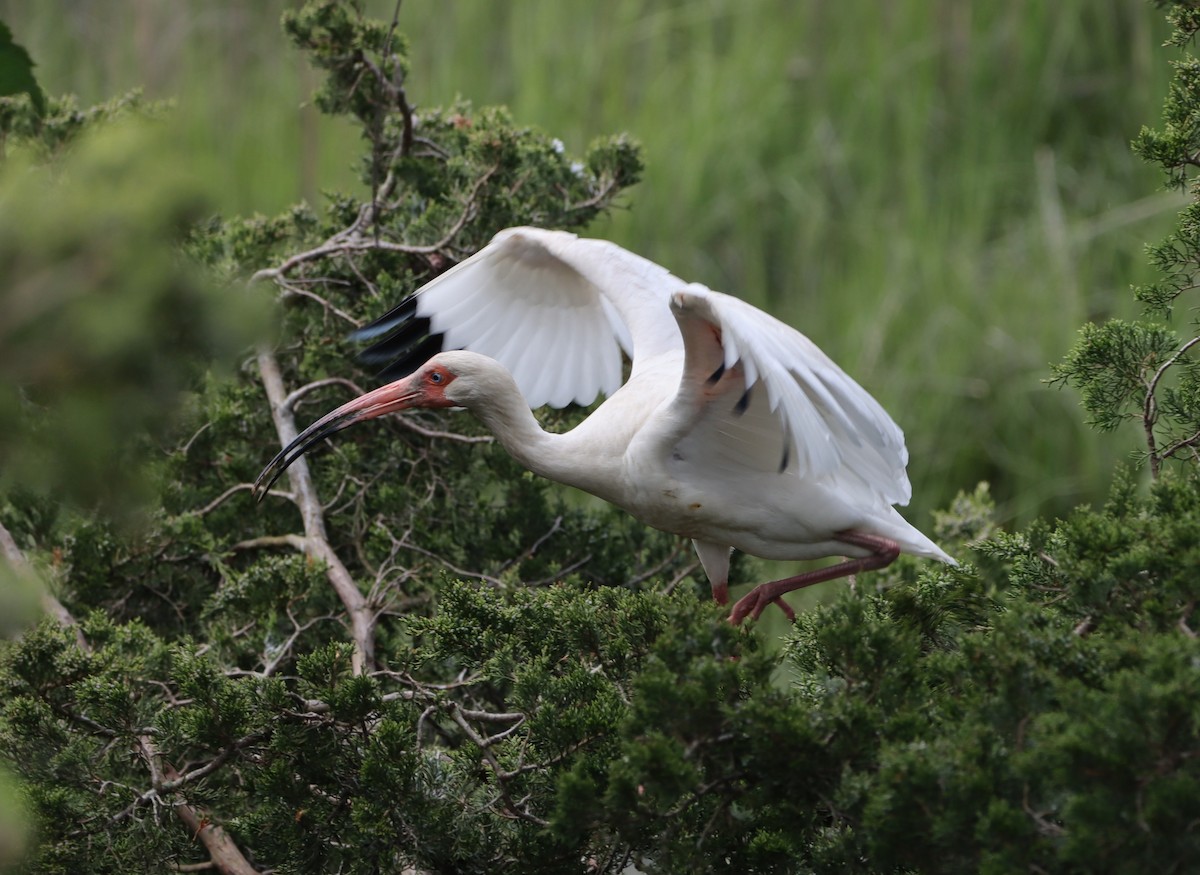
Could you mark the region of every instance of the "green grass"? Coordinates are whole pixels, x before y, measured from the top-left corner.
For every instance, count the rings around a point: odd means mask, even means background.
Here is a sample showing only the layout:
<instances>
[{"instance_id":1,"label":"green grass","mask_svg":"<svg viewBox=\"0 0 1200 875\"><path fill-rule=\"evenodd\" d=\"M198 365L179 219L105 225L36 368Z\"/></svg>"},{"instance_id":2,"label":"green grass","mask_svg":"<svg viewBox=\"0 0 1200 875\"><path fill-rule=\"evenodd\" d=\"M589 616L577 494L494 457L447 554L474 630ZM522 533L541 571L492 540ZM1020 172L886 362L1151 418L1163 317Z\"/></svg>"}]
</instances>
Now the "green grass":
<instances>
[{"instance_id":1,"label":"green grass","mask_svg":"<svg viewBox=\"0 0 1200 875\"><path fill-rule=\"evenodd\" d=\"M1115 462L1136 447L1136 434L1096 435L1084 425L1074 397L1042 382L1084 320L1134 312L1128 286L1150 276L1142 245L1167 233L1178 202L1160 192L1157 175L1130 154L1126 144L1142 124L1155 124L1169 73L1159 14L1142 0L969 4L956 0L830 3L819 0L703 0L667 3L602 0L587 3L408 0L400 19L414 46L409 96L426 107L466 96L477 104L507 103L517 119L552 131L576 151L596 135L626 129L646 146L647 174L622 211L593 229L691 278L755 301L813 337L891 410L908 435L915 496L910 518L926 526L930 510L987 478L1006 516L1024 519L1102 497ZM318 119L300 104L313 79L277 31L281 2L93 2L0 0L0 16L31 51L48 92L76 91L90 101L141 83L152 96L173 96L197 147L193 159L226 211L269 212L316 191L353 185L354 132L338 120ZM374 13L390 17L393 3L371 3Z\"/></svg>"}]
</instances>

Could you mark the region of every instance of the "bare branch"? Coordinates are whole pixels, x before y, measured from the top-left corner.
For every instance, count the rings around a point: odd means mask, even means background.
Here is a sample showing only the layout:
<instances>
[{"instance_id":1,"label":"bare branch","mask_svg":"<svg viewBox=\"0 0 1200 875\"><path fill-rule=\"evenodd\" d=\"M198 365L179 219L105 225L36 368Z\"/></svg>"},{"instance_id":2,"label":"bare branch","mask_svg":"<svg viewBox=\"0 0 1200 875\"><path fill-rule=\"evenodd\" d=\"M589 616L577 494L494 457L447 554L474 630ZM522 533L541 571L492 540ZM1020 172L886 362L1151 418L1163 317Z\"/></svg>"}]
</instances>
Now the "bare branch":
<instances>
[{"instance_id":1,"label":"bare branch","mask_svg":"<svg viewBox=\"0 0 1200 875\"><path fill-rule=\"evenodd\" d=\"M1189 601L1184 607L1183 612L1178 620L1177 627L1184 635L1190 639L1196 639L1197 633L1191 629L1186 620L1195 608L1195 601Z\"/></svg>"},{"instance_id":2,"label":"bare branch","mask_svg":"<svg viewBox=\"0 0 1200 875\"><path fill-rule=\"evenodd\" d=\"M549 530L541 536L526 550L504 563L500 568L501 572L514 565L519 562L522 562L534 556L544 543L550 539L561 527L563 516L559 514L554 520Z\"/></svg>"},{"instance_id":3,"label":"bare branch","mask_svg":"<svg viewBox=\"0 0 1200 875\"><path fill-rule=\"evenodd\" d=\"M236 752L249 745L266 737L268 730L260 730L236 740L206 764L181 775L177 773L166 779L162 779L154 788L161 794L172 792L211 774L216 771L227 762Z\"/></svg>"},{"instance_id":4,"label":"bare branch","mask_svg":"<svg viewBox=\"0 0 1200 875\"><path fill-rule=\"evenodd\" d=\"M235 543L230 549L235 551L253 549L260 549L284 546L291 547L301 552L307 552L307 544L304 537L296 534L286 534L288 535L264 536L245 540Z\"/></svg>"},{"instance_id":5,"label":"bare branch","mask_svg":"<svg viewBox=\"0 0 1200 875\"><path fill-rule=\"evenodd\" d=\"M411 150L414 132L414 120L411 106L408 102L405 91L400 82L395 82L393 96L397 107L401 114L403 121L403 129L399 151L399 156L406 156ZM393 43L398 29L401 1L397 0L394 10L383 52L385 57L391 54Z\"/></svg>"},{"instance_id":6,"label":"bare branch","mask_svg":"<svg viewBox=\"0 0 1200 875\"><path fill-rule=\"evenodd\" d=\"M294 501L301 513L305 532L303 549L306 555L323 563L326 568L326 576L348 613L355 646L353 669L356 675L368 670L374 664L374 611L328 540L322 506L313 484L306 460L302 457L295 460L288 471L293 488ZM293 412L285 406L288 397L277 360L272 352L264 348L258 355L259 368L269 401L281 446L288 446L298 435Z\"/></svg>"},{"instance_id":7,"label":"bare branch","mask_svg":"<svg viewBox=\"0 0 1200 875\"><path fill-rule=\"evenodd\" d=\"M1148 446L1152 477L1157 480L1162 460L1170 457L1181 449L1195 444L1200 438L1200 433L1186 440L1177 442L1159 453L1153 428L1157 420L1157 387L1169 369L1195 345L1200 342L1200 334L1184 343L1178 351L1160 365L1146 386L1146 394L1143 409L1143 425Z\"/></svg>"},{"instance_id":8,"label":"bare branch","mask_svg":"<svg viewBox=\"0 0 1200 875\"><path fill-rule=\"evenodd\" d=\"M507 584L498 578L482 573L461 568L442 557L430 551L406 541L402 543L402 547L437 561L456 574L486 582L499 589L507 589Z\"/></svg>"},{"instance_id":9,"label":"bare branch","mask_svg":"<svg viewBox=\"0 0 1200 875\"><path fill-rule=\"evenodd\" d=\"M197 516L203 516L214 510L231 497L239 492L253 489L253 484L247 483L242 483L231 487L225 491L202 508L189 512Z\"/></svg>"},{"instance_id":10,"label":"bare branch","mask_svg":"<svg viewBox=\"0 0 1200 875\"><path fill-rule=\"evenodd\" d=\"M235 843L219 824L214 823L208 813L180 800L170 806L175 814L185 825L194 837L199 839L209 854L213 864L222 875L258 875L258 870L252 866ZM141 735L138 740L141 755L151 775L152 788L139 796L132 804L113 818L112 823L125 819L141 804L148 802L155 804L162 802L162 795L179 786L183 783L173 768L162 763L154 741L147 735Z\"/></svg>"},{"instance_id":11,"label":"bare branch","mask_svg":"<svg viewBox=\"0 0 1200 875\"><path fill-rule=\"evenodd\" d=\"M40 593L40 601L43 611L57 621L61 626L74 629L77 643L81 650L90 653L91 649L76 621L67 609L40 581L12 536L4 525L0 522L0 553L19 576L34 579Z\"/></svg>"},{"instance_id":12,"label":"bare branch","mask_svg":"<svg viewBox=\"0 0 1200 875\"><path fill-rule=\"evenodd\" d=\"M550 826L549 822L533 814L512 798L507 786L507 781L517 773L504 770L490 748L490 744L472 728L455 703L451 702L446 709L454 721L478 748L495 775L497 789L507 808L517 818L545 827Z\"/></svg>"},{"instance_id":13,"label":"bare branch","mask_svg":"<svg viewBox=\"0 0 1200 875\"><path fill-rule=\"evenodd\" d=\"M1159 455L1161 460L1171 458L1182 449L1193 447L1200 443L1200 431L1198 431L1185 438L1180 438L1163 449Z\"/></svg>"},{"instance_id":14,"label":"bare branch","mask_svg":"<svg viewBox=\"0 0 1200 875\"><path fill-rule=\"evenodd\" d=\"M179 804L174 807L175 814L204 845L216 869L224 875L258 875L258 870L251 865L234 842L220 825L212 821L207 814L201 814L199 810L187 804Z\"/></svg>"},{"instance_id":15,"label":"bare branch","mask_svg":"<svg viewBox=\"0 0 1200 875\"><path fill-rule=\"evenodd\" d=\"M180 451L183 456L187 456L193 443L209 428L213 425L211 420L204 423L189 439L183 446Z\"/></svg>"},{"instance_id":16,"label":"bare branch","mask_svg":"<svg viewBox=\"0 0 1200 875\"><path fill-rule=\"evenodd\" d=\"M334 305L325 298L315 293L300 287L293 282L281 282L281 297L285 298L293 296L311 299L322 305L326 311L333 313L356 328L361 327L361 322Z\"/></svg>"},{"instance_id":17,"label":"bare branch","mask_svg":"<svg viewBox=\"0 0 1200 875\"><path fill-rule=\"evenodd\" d=\"M392 421L413 432L429 438L443 439L468 444L480 444L493 443L494 439L491 435L481 436L473 436L431 429L419 425L407 415L392 416Z\"/></svg>"},{"instance_id":18,"label":"bare branch","mask_svg":"<svg viewBox=\"0 0 1200 875\"><path fill-rule=\"evenodd\" d=\"M565 576L582 567L592 560L594 554L588 553L577 560L565 566L560 568L553 574L547 577L535 580L528 580L523 582L524 587L529 588L534 588L561 581Z\"/></svg>"},{"instance_id":19,"label":"bare branch","mask_svg":"<svg viewBox=\"0 0 1200 875\"><path fill-rule=\"evenodd\" d=\"M338 377L333 377L314 381L298 388L287 395L283 403L283 409L289 412L293 411L297 402L312 391L332 385L346 386L355 396L363 394L363 390L351 380Z\"/></svg>"},{"instance_id":20,"label":"bare branch","mask_svg":"<svg viewBox=\"0 0 1200 875\"><path fill-rule=\"evenodd\" d=\"M283 285L283 280L293 269L302 264L336 254L357 251L385 251L408 255L434 255L449 246L475 214L477 196L483 186L499 168L498 164L492 166L473 183L465 199L463 209L455 222L442 238L434 244L422 246L396 243L380 239L361 236L361 229L373 219L375 201L364 205L354 223L348 228L334 235L315 248L295 254L273 268L265 268L252 275L251 283L270 279ZM380 189L391 188L387 179Z\"/></svg>"}]
</instances>

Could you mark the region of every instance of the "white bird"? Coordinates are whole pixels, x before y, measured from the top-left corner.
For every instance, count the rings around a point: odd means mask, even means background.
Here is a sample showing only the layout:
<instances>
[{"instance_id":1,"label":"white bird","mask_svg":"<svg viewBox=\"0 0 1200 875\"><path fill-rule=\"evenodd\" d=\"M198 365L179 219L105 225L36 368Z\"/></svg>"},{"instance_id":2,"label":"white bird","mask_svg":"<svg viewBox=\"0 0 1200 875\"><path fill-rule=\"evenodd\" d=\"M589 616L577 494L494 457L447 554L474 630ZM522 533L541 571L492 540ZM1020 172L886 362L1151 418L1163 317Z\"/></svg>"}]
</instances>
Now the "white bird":
<instances>
[{"instance_id":1,"label":"white bird","mask_svg":"<svg viewBox=\"0 0 1200 875\"><path fill-rule=\"evenodd\" d=\"M483 249L431 281L401 305L355 335L378 341L362 355L367 362L391 362L383 377L409 374L343 405L312 424L265 468L255 485L261 495L309 446L354 423L408 408L463 407L479 418L516 460L538 475L585 490L622 508L650 526L692 539L718 603L727 604L731 548L774 561L849 556L837 564L757 586L732 607L731 621L757 617L773 601L793 617L781 595L818 582L889 565L902 551L952 564L954 560L895 511L911 497L903 432L876 401L803 334L739 299L678 279L667 270L610 242L534 228L503 230ZM580 425L561 435L539 427L530 408L592 403L600 392L608 398ZM633 360L630 375L622 386L622 349Z\"/></svg>"}]
</instances>

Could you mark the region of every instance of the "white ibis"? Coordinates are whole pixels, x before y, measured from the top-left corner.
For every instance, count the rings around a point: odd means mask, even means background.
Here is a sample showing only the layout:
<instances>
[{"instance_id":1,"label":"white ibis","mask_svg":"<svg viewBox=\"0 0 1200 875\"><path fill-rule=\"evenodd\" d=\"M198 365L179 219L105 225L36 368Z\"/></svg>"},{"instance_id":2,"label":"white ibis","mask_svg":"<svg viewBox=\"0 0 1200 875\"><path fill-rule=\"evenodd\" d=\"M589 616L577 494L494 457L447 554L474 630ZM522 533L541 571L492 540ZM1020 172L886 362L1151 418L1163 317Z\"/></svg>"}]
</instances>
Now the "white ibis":
<instances>
[{"instance_id":1,"label":"white ibis","mask_svg":"<svg viewBox=\"0 0 1200 875\"><path fill-rule=\"evenodd\" d=\"M903 433L880 405L803 334L739 299L678 279L667 270L611 243L532 227L502 230L486 247L428 283L404 303L354 336L377 341L362 354L367 362L388 363L383 378L405 375L332 411L311 425L264 469L256 484L260 496L307 448L351 424L410 408L463 407L479 418L516 460L538 475L585 490L622 508L648 525L692 539L718 603L727 604L731 547L770 560L805 560L830 556L850 557L833 565L757 586L732 607L731 622L757 617L773 601L793 616L781 595L815 583L889 565L902 551L952 564L954 560L895 511L911 497ZM590 404L600 392L608 397L586 420L563 435L543 431L530 411L542 405ZM632 359L631 373L622 386L622 349Z\"/></svg>"}]
</instances>

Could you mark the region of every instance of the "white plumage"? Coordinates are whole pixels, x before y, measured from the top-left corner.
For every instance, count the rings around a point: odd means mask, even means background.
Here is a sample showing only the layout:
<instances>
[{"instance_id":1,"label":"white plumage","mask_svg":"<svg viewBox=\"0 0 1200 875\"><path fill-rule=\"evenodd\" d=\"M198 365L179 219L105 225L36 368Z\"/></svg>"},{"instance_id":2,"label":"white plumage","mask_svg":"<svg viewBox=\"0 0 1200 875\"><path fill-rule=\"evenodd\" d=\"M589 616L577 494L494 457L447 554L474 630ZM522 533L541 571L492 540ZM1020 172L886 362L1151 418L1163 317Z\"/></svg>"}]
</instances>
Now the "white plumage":
<instances>
[{"instance_id":1,"label":"white plumage","mask_svg":"<svg viewBox=\"0 0 1200 875\"><path fill-rule=\"evenodd\" d=\"M313 425L263 471L259 484L272 480L310 445L340 428L396 409L463 405L480 417L515 458L537 473L584 489L616 504L652 526L692 538L719 601L726 601L730 547L771 559L805 559L831 555L853 556L848 562L760 586L736 605L730 618L756 617L773 600L790 613L778 596L801 586L889 563L900 550L951 563L950 557L902 518L893 506L911 498L903 433L878 403L803 334L737 298L684 282L662 267L608 242L534 228L512 228L498 234L487 247L430 282L400 307L357 334L378 342L363 355L367 360L392 362L391 374L420 365L416 372L338 408ZM601 393L609 397L590 417L566 435L547 434L534 421L529 407L589 404ZM622 386L622 350L632 359L630 377Z\"/></svg>"}]
</instances>

